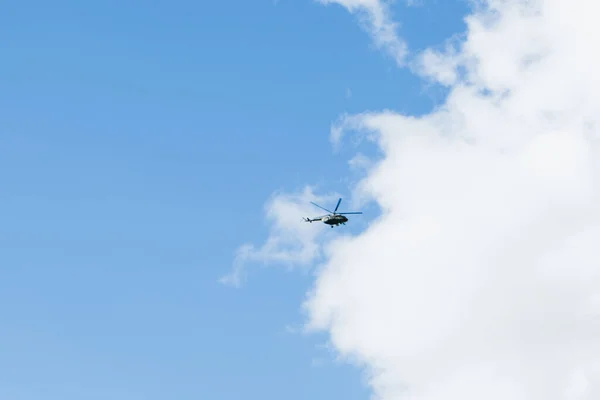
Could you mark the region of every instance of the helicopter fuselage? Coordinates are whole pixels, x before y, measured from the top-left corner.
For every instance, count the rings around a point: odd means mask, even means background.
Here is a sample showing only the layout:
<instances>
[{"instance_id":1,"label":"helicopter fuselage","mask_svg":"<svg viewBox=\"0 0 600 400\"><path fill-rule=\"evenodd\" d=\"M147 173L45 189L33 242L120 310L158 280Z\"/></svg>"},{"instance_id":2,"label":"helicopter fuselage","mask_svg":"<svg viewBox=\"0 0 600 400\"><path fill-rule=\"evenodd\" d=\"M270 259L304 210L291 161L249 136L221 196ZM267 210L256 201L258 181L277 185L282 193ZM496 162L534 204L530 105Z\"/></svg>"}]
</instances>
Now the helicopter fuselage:
<instances>
[{"instance_id":1,"label":"helicopter fuselage","mask_svg":"<svg viewBox=\"0 0 600 400\"><path fill-rule=\"evenodd\" d=\"M324 217L322 221L326 224L331 225L336 225L343 224L348 221L348 218L342 215L331 215Z\"/></svg>"}]
</instances>

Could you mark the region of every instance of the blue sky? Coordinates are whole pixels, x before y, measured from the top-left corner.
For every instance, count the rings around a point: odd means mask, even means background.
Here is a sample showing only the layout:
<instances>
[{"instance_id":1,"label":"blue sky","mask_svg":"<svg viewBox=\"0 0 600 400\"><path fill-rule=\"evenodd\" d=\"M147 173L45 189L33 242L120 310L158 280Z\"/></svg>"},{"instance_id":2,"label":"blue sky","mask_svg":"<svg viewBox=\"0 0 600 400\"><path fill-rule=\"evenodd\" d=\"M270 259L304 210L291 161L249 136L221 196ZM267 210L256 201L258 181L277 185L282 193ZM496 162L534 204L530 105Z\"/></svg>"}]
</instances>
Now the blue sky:
<instances>
[{"instance_id":1,"label":"blue sky","mask_svg":"<svg viewBox=\"0 0 600 400\"><path fill-rule=\"evenodd\" d=\"M235 250L242 242L263 240L267 232L262 205L275 190L295 190L308 183L347 193L348 163L354 148L333 153L329 140L329 125L342 114L389 108L417 114L434 106L440 91L427 86L373 47L370 36L360 28L355 17L337 5L323 6L310 0L194 2L190 1L100 2L31 0L6 4L0 17L2 61L0 71L0 197L2 201L0 269L0 399L25 400L210 398L216 400L251 399L368 399L359 370L333 362L322 337L289 334L285 328L302 322L299 308L312 276L276 268L253 268L245 286L234 290L217 282L230 269ZM413 49L432 45L461 30L465 5L460 1L424 1L421 7L405 7L399 1L392 9L401 34Z\"/></svg>"}]
</instances>

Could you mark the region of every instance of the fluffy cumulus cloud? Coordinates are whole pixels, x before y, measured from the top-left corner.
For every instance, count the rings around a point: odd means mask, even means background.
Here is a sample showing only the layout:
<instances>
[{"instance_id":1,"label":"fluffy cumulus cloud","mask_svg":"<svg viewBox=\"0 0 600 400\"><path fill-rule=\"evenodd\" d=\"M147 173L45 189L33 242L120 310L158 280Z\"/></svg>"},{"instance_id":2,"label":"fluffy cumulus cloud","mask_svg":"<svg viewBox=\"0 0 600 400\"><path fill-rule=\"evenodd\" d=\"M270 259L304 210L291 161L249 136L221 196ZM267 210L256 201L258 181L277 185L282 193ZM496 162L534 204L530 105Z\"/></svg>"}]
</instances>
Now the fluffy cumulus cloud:
<instances>
[{"instance_id":1,"label":"fluffy cumulus cloud","mask_svg":"<svg viewBox=\"0 0 600 400\"><path fill-rule=\"evenodd\" d=\"M446 104L419 118L388 111L345 116L331 133L335 141L343 141L346 135L366 135L378 144L384 156L375 162L361 163L368 170L355 191L379 205L383 213L361 234L326 242L323 262L305 302L308 328L328 332L333 349L366 369L375 398L386 400L584 400L600 399L600 80L597 68L600 63L600 26L594 21L600 6L596 0L479 0L469 17L465 39L441 52L429 50L419 55L420 73L450 88ZM310 246L287 255L305 260L321 250ZM377 8L378 1L339 1L349 7L363 5ZM313 230L305 231L306 243L315 246Z\"/></svg>"}]
</instances>

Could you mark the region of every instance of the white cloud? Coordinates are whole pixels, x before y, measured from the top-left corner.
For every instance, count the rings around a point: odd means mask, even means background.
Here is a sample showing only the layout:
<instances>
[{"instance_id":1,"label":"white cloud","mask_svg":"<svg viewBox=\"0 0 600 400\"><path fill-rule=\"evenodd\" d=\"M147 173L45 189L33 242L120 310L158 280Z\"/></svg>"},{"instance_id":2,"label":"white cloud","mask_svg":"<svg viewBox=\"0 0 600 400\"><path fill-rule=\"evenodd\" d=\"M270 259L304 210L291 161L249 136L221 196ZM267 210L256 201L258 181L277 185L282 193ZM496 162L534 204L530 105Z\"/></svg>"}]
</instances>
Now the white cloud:
<instances>
[{"instance_id":1,"label":"white cloud","mask_svg":"<svg viewBox=\"0 0 600 400\"><path fill-rule=\"evenodd\" d=\"M418 119L389 112L345 116L331 131L334 144L349 130L366 131L386 155L372 167L358 188L380 205L384 212L363 234L327 245L328 257L305 304L310 328L327 330L337 352L366 366L375 395L380 399L443 400L508 399L517 400L600 399L600 301L600 151L598 144L600 109L600 80L598 76L600 27L592 19L599 7L597 1L491 1L468 18L468 35L461 47L425 60L423 72L452 89L444 107Z\"/></svg>"},{"instance_id":2,"label":"white cloud","mask_svg":"<svg viewBox=\"0 0 600 400\"><path fill-rule=\"evenodd\" d=\"M407 54L407 44L397 35L397 24L391 19L387 4L382 0L315 0L323 5L336 4L343 6L351 13L359 15L361 25L372 37L376 46L385 51L392 56L398 65L403 65Z\"/></svg>"},{"instance_id":3,"label":"white cloud","mask_svg":"<svg viewBox=\"0 0 600 400\"><path fill-rule=\"evenodd\" d=\"M371 166L372 162L368 157L361 153L357 153L353 158L348 161L349 166L353 169L360 170L360 171L364 170L368 170Z\"/></svg>"},{"instance_id":4,"label":"white cloud","mask_svg":"<svg viewBox=\"0 0 600 400\"><path fill-rule=\"evenodd\" d=\"M318 240L298 227L284 233L276 222L274 235L258 253L266 258L289 259L310 263L316 253L325 257L305 304L309 328L328 332L333 350L366 368L375 397L384 400L590 400L600 398L600 107L600 78L596 68L600 63L600 26L594 20L600 6L596 0L482 0L468 20L466 40L442 53L429 50L421 60L421 73L451 88L445 105L422 117L404 116L391 111L344 116L332 128L331 139L335 146L352 130L375 142L384 154L380 161L360 164L368 171L357 187L356 197L373 199L384 212L358 236ZM338 1L347 7L379 7L375 1ZM282 244L294 238L309 245L290 252Z\"/></svg>"}]
</instances>

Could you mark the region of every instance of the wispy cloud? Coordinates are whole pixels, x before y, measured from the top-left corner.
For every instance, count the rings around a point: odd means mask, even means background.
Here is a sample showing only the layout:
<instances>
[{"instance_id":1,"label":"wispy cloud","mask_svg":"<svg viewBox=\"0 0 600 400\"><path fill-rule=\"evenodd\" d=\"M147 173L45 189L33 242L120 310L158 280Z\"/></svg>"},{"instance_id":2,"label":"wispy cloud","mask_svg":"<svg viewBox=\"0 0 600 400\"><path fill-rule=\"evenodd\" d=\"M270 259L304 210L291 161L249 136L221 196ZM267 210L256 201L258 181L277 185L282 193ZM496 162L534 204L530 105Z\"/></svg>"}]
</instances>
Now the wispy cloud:
<instances>
[{"instance_id":1,"label":"wispy cloud","mask_svg":"<svg viewBox=\"0 0 600 400\"><path fill-rule=\"evenodd\" d=\"M407 46L404 40L398 35L397 30L398 26L391 18L388 5L381 0L314 0L324 5L335 4L341 5L351 13L357 15L363 28L369 33L377 47L387 52L395 61L399 65L403 65L407 54Z\"/></svg>"},{"instance_id":2,"label":"wispy cloud","mask_svg":"<svg viewBox=\"0 0 600 400\"><path fill-rule=\"evenodd\" d=\"M325 234L321 226L306 223L301 217L320 215L325 213L311 205L311 201L321 204L327 204L337 200L336 194L316 195L312 187L306 187L301 191L294 193L275 193L267 203L265 207L265 212L270 228L269 236L263 245L257 248L252 244L244 244L238 248L231 273L221 278L221 283L238 287L243 281L246 271L246 265L250 263L258 263L262 265L275 264L291 267L311 265L321 254L322 249L320 239Z\"/></svg>"}]
</instances>

